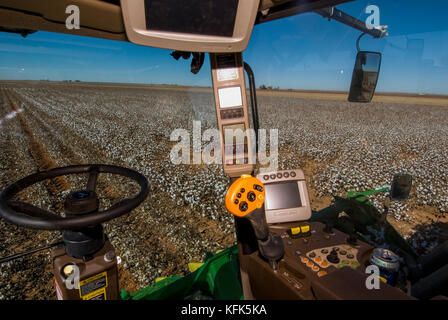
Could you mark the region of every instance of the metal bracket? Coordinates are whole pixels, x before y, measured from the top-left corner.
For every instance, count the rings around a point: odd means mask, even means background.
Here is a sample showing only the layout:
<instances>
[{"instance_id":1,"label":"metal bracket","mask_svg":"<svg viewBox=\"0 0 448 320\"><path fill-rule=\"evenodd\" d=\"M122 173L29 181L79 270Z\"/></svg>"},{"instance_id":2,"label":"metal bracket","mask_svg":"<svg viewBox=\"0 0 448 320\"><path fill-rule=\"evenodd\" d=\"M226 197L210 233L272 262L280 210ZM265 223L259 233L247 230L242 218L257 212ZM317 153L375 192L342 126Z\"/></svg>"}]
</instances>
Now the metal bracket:
<instances>
[{"instance_id":1,"label":"metal bracket","mask_svg":"<svg viewBox=\"0 0 448 320\"><path fill-rule=\"evenodd\" d=\"M370 28L367 27L366 23L359 20L339 10L333 6L315 10L314 12L330 20L333 19L344 24L361 31L366 34L368 34L375 38L383 38L389 35L387 31L388 27L387 25Z\"/></svg>"},{"instance_id":2,"label":"metal bracket","mask_svg":"<svg viewBox=\"0 0 448 320\"><path fill-rule=\"evenodd\" d=\"M356 42L356 44L357 52L358 52L360 51L359 42L362 36L363 36L367 33L362 33L358 38Z\"/></svg>"}]
</instances>

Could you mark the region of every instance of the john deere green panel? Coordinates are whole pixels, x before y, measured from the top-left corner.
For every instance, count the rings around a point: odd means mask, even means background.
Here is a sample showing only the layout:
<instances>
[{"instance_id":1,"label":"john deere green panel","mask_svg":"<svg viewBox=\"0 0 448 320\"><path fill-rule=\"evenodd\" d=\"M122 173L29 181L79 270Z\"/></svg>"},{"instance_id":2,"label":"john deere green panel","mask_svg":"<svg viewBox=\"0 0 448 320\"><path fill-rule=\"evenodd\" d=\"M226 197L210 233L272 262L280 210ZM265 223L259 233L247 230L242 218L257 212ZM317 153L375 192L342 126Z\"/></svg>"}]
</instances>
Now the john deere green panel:
<instances>
[{"instance_id":1,"label":"john deere green panel","mask_svg":"<svg viewBox=\"0 0 448 320\"><path fill-rule=\"evenodd\" d=\"M148 300L183 299L188 296L197 291L209 293L214 299L243 300L243 294L240 282L239 274L238 251L237 246L233 246L207 259L202 267L201 267L194 272L183 277L176 276L172 276L162 280L132 294L122 290L122 299L131 300L140 300L144 299Z\"/></svg>"}]
</instances>

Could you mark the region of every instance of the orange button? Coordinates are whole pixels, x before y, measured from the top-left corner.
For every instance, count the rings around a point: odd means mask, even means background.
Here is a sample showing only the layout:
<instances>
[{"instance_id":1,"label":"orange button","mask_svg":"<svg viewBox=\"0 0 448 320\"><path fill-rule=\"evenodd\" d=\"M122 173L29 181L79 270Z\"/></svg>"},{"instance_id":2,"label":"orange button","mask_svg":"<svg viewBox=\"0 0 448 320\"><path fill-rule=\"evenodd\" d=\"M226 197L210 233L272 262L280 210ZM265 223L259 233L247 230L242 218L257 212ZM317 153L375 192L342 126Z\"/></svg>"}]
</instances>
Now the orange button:
<instances>
[{"instance_id":1,"label":"orange button","mask_svg":"<svg viewBox=\"0 0 448 320\"><path fill-rule=\"evenodd\" d=\"M309 259L305 257L301 257L301 261L302 263L306 263L310 260Z\"/></svg>"},{"instance_id":2,"label":"orange button","mask_svg":"<svg viewBox=\"0 0 448 320\"><path fill-rule=\"evenodd\" d=\"M315 258L315 262L318 263L322 262L322 257L319 256Z\"/></svg>"},{"instance_id":3,"label":"orange button","mask_svg":"<svg viewBox=\"0 0 448 320\"><path fill-rule=\"evenodd\" d=\"M316 265L315 264L312 268L313 271L315 272L319 271L319 267Z\"/></svg>"},{"instance_id":4,"label":"orange button","mask_svg":"<svg viewBox=\"0 0 448 320\"><path fill-rule=\"evenodd\" d=\"M318 277L321 277L327 274L327 272L325 271L320 271L317 273Z\"/></svg>"},{"instance_id":5,"label":"orange button","mask_svg":"<svg viewBox=\"0 0 448 320\"><path fill-rule=\"evenodd\" d=\"M311 261L307 261L309 262L306 264L308 267L311 267L315 264Z\"/></svg>"},{"instance_id":6,"label":"orange button","mask_svg":"<svg viewBox=\"0 0 448 320\"><path fill-rule=\"evenodd\" d=\"M319 265L323 268L327 268L329 265L330 264L326 261L324 261Z\"/></svg>"}]
</instances>

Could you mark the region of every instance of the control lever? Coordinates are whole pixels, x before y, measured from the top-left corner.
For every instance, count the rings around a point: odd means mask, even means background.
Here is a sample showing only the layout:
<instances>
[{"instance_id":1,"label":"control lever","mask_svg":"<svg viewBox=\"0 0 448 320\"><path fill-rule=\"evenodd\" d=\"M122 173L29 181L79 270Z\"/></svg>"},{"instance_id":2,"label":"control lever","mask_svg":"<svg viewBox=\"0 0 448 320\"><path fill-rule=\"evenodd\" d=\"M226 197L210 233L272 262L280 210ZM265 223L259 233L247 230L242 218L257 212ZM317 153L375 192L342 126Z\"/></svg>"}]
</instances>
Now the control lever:
<instances>
[{"instance_id":1,"label":"control lever","mask_svg":"<svg viewBox=\"0 0 448 320\"><path fill-rule=\"evenodd\" d=\"M278 269L277 261L283 257L284 253L284 247L283 242L281 236L274 233L270 233L269 230L264 209L260 208L255 210L249 214L245 216L250 222L253 228L255 235L257 239L259 251L262 256L269 261L270 265L274 270Z\"/></svg>"},{"instance_id":2,"label":"control lever","mask_svg":"<svg viewBox=\"0 0 448 320\"><path fill-rule=\"evenodd\" d=\"M347 238L347 243L351 245L355 245L354 246L358 244L356 236L353 234L349 234L349 236Z\"/></svg>"},{"instance_id":3,"label":"control lever","mask_svg":"<svg viewBox=\"0 0 448 320\"><path fill-rule=\"evenodd\" d=\"M333 249L327 257L327 260L332 263L336 264L340 262L340 260L338 256L338 253L334 247Z\"/></svg>"},{"instance_id":4,"label":"control lever","mask_svg":"<svg viewBox=\"0 0 448 320\"><path fill-rule=\"evenodd\" d=\"M284 253L284 247L283 242L280 236L269 231L265 213L263 206L265 197L264 185L257 179L249 175L242 175L228 189L225 200L226 208L236 217L248 219L252 226L258 242L259 253L266 259L267 259L274 270L278 269L278 265L277 261L283 257Z\"/></svg>"},{"instance_id":5,"label":"control lever","mask_svg":"<svg viewBox=\"0 0 448 320\"><path fill-rule=\"evenodd\" d=\"M325 226L323 230L324 232L329 234L333 234L333 223L329 221L325 223Z\"/></svg>"}]
</instances>

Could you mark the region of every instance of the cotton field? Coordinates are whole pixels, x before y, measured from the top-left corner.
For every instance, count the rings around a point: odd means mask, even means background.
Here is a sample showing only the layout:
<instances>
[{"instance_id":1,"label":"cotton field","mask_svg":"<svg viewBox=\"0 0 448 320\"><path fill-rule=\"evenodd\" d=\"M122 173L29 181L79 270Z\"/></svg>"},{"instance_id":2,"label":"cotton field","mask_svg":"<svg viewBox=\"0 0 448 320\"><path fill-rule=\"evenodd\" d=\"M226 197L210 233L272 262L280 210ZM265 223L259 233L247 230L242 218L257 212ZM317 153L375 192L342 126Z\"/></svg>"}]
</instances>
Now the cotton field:
<instances>
[{"instance_id":1,"label":"cotton field","mask_svg":"<svg viewBox=\"0 0 448 320\"><path fill-rule=\"evenodd\" d=\"M175 142L169 140L173 130L181 128L191 132L194 121L201 121L201 130L216 128L216 115L211 90L202 88L184 88L28 82L0 83L0 188L39 169L30 152L30 142L6 96L13 100L36 137L59 166L87 163L103 163L125 166L141 172L150 180L151 192L145 203L129 214L105 224L105 228L122 261L120 265L121 286L132 291L151 284L156 277L187 273L187 262L201 261L205 253L228 247L235 243L233 219L226 211L223 202L229 181L219 165L176 165L170 162L170 152ZM279 130L279 169L303 167L306 173L315 210L323 208L319 198L330 200L333 195L343 196L349 190L361 191L388 185L396 172L412 173L414 185L409 202L392 204L389 219L393 224L405 223L409 227L403 234L424 254L442 240L444 231L438 226L418 228L423 222L446 223L448 208L448 108L424 105L375 103L360 104L337 101L258 95L260 128ZM0 299L36 298L49 299L54 297L49 251L43 252L0 265ZM60 239L60 233L21 229L0 220L0 257L52 243ZM126 180L107 175L100 176L97 190L103 199L101 204L106 207L138 191L134 184ZM64 192L54 198L42 184L20 195L21 199L54 211L60 210ZM88 177L67 177L72 187L82 187ZM373 202L381 209L382 196L376 196Z\"/></svg>"}]
</instances>

